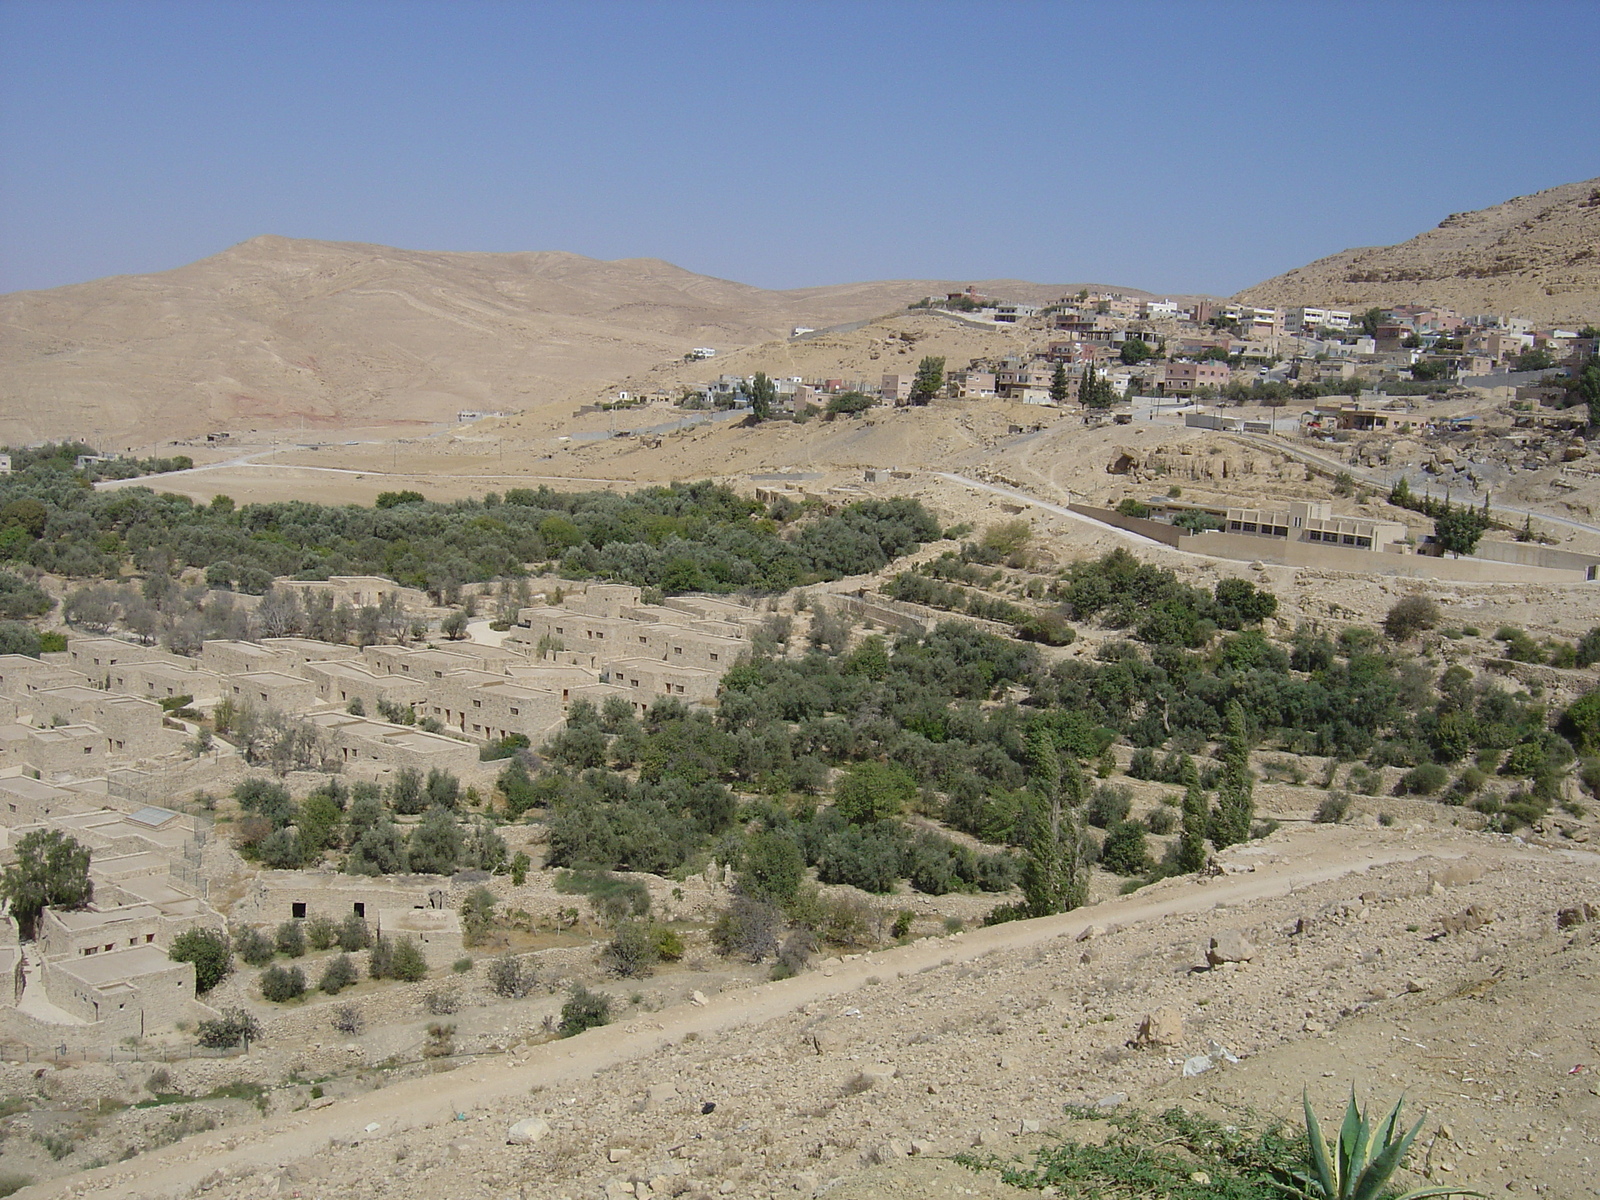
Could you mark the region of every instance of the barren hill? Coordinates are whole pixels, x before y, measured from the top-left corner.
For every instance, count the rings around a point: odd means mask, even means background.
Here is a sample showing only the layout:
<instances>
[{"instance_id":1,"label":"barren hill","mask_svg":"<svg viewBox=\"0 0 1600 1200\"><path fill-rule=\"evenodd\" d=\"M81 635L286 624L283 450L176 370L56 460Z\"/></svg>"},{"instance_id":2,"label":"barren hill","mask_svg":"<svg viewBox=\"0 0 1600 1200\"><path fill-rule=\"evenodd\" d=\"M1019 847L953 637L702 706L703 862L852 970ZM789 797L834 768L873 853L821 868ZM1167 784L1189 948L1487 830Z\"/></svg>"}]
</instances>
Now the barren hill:
<instances>
[{"instance_id":1,"label":"barren hill","mask_svg":"<svg viewBox=\"0 0 1600 1200\"><path fill-rule=\"evenodd\" d=\"M877 316L926 295L966 287L971 281L886 281L776 292L700 275L652 258L603 262L568 253L454 253L410 251L370 245L260 237L179 269L0 297L0 441L21 442L75 434L117 448L226 428L450 420L459 409L517 409L566 398L705 345L726 350L787 335L794 325L823 327ZM1078 287L1002 280L976 283L991 294L1027 302L1048 301Z\"/></svg>"},{"instance_id":2,"label":"barren hill","mask_svg":"<svg viewBox=\"0 0 1600 1200\"><path fill-rule=\"evenodd\" d=\"M1408 303L1444 304L1464 313L1496 313L1519 316L1543 323L1579 324L1600 319L1600 179L1560 186L1477 211L1449 215L1434 228L1396 246L1348 249L1239 292L1240 301L1284 306L1328 305L1354 309Z\"/></svg>"}]
</instances>

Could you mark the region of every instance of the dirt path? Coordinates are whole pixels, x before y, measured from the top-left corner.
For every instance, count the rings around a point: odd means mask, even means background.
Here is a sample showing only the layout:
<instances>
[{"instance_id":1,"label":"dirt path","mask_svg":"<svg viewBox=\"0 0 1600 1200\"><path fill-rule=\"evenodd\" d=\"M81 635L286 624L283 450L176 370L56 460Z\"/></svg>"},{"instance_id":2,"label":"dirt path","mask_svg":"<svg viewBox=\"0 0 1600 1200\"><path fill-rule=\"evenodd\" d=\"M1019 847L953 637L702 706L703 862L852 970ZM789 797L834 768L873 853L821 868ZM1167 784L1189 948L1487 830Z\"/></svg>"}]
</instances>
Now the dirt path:
<instances>
[{"instance_id":1,"label":"dirt path","mask_svg":"<svg viewBox=\"0 0 1600 1200\"><path fill-rule=\"evenodd\" d=\"M1226 906L1234 908L1376 867L1430 857L1461 857L1462 841L1445 835L1415 834L1403 840L1354 830L1322 827L1287 834L1268 851L1241 846L1230 858L1240 872L1207 881L1171 880L1122 899L1054 918L1007 924L864 955L787 980L725 994L562 1041L544 1043L504 1059L403 1083L314 1111L302 1111L272 1119L253 1129L233 1128L200 1135L133 1161L43 1183L17 1194L27 1198L64 1195L163 1196L184 1193L215 1171L278 1167L318 1155L334 1142L351 1143L457 1119L455 1114L527 1096L531 1080L547 1087L588 1078L691 1037L704 1038L791 1014L805 1006L870 986L879 978L969 962L998 950L1017 950L1080 935L1091 925L1124 927ZM1538 853L1513 842L1484 841L1471 847L1472 858L1486 862ZM1277 860L1250 867L1264 853Z\"/></svg>"}]
</instances>

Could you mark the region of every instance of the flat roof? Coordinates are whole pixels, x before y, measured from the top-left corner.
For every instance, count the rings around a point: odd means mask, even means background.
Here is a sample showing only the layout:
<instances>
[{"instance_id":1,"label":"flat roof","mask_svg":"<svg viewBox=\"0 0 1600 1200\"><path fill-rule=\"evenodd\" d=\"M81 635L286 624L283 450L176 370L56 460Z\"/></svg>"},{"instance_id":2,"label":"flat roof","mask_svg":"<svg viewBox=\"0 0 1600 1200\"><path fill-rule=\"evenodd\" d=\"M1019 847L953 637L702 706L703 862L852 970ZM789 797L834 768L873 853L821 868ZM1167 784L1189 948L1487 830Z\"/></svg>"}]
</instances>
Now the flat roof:
<instances>
[{"instance_id":1,"label":"flat roof","mask_svg":"<svg viewBox=\"0 0 1600 1200\"><path fill-rule=\"evenodd\" d=\"M298 685L308 687L314 686L310 681L298 676L290 675L280 671L272 670L259 670L240 674L232 677L235 681L244 682L292 683Z\"/></svg>"},{"instance_id":2,"label":"flat roof","mask_svg":"<svg viewBox=\"0 0 1600 1200\"><path fill-rule=\"evenodd\" d=\"M72 975L97 988L118 983L141 976L163 973L181 966L169 958L165 950L153 945L142 945L102 953L52 961L51 967Z\"/></svg>"},{"instance_id":3,"label":"flat roof","mask_svg":"<svg viewBox=\"0 0 1600 1200\"><path fill-rule=\"evenodd\" d=\"M153 852L142 852L134 854L121 855L92 859L90 869L91 875L99 874L107 878L114 878L119 874L145 874L154 870L158 873L165 872L169 866L169 859Z\"/></svg>"},{"instance_id":4,"label":"flat roof","mask_svg":"<svg viewBox=\"0 0 1600 1200\"><path fill-rule=\"evenodd\" d=\"M72 724L43 729L32 730L30 735L42 741L51 742L65 742L88 736L97 737L102 736L102 731L90 724Z\"/></svg>"},{"instance_id":5,"label":"flat roof","mask_svg":"<svg viewBox=\"0 0 1600 1200\"><path fill-rule=\"evenodd\" d=\"M98 689L75 683L67 683L59 686L39 689L38 695L42 697L67 698L83 701L96 701L110 698L110 694Z\"/></svg>"},{"instance_id":6,"label":"flat roof","mask_svg":"<svg viewBox=\"0 0 1600 1200\"><path fill-rule=\"evenodd\" d=\"M221 675L209 669L196 667L185 667L177 663L155 660L119 664L136 668L145 675L168 677L189 677L220 679Z\"/></svg>"},{"instance_id":7,"label":"flat roof","mask_svg":"<svg viewBox=\"0 0 1600 1200\"><path fill-rule=\"evenodd\" d=\"M154 919L159 915L158 909L146 903L120 906L107 910L50 910L57 920L69 930L80 931L123 921Z\"/></svg>"},{"instance_id":8,"label":"flat roof","mask_svg":"<svg viewBox=\"0 0 1600 1200\"><path fill-rule=\"evenodd\" d=\"M306 663L305 667L330 676L355 677L374 683L391 680L391 675L378 675L358 661L343 659L330 660L320 659Z\"/></svg>"},{"instance_id":9,"label":"flat roof","mask_svg":"<svg viewBox=\"0 0 1600 1200\"><path fill-rule=\"evenodd\" d=\"M154 828L159 828L180 815L175 811L156 806L147 806L125 816L128 821Z\"/></svg>"},{"instance_id":10,"label":"flat roof","mask_svg":"<svg viewBox=\"0 0 1600 1200\"><path fill-rule=\"evenodd\" d=\"M620 668L637 669L644 671L685 675L712 676L718 674L714 670L660 659L635 657L613 660L608 667L613 673Z\"/></svg>"},{"instance_id":11,"label":"flat roof","mask_svg":"<svg viewBox=\"0 0 1600 1200\"><path fill-rule=\"evenodd\" d=\"M275 659L279 656L272 651L258 644L246 641L225 639L212 639L203 642L202 650L213 648L222 648L258 657Z\"/></svg>"},{"instance_id":12,"label":"flat roof","mask_svg":"<svg viewBox=\"0 0 1600 1200\"><path fill-rule=\"evenodd\" d=\"M0 789L31 800L61 799L70 797L76 794L72 792L26 776L12 776L0 778Z\"/></svg>"}]
</instances>

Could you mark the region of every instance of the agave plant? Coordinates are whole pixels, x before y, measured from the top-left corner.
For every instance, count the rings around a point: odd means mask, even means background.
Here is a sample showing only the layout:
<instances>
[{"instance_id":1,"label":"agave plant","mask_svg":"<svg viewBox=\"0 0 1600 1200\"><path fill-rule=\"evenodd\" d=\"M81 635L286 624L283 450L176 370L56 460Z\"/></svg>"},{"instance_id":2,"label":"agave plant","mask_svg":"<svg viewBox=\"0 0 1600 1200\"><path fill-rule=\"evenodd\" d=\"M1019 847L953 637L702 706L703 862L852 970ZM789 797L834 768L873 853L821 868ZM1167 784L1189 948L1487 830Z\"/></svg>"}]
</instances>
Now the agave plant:
<instances>
[{"instance_id":1,"label":"agave plant","mask_svg":"<svg viewBox=\"0 0 1600 1200\"><path fill-rule=\"evenodd\" d=\"M1353 1089L1333 1154L1330 1150L1319 1123L1311 1107L1308 1094L1303 1094L1306 1130L1310 1146L1311 1172L1295 1172L1298 1187L1282 1185L1287 1193L1308 1200L1381 1200L1392 1174L1399 1168L1425 1121L1421 1118L1406 1132L1401 1134L1400 1117L1403 1101L1397 1101L1392 1110L1374 1127L1366 1112L1358 1109ZM1481 1197L1481 1193L1446 1187L1427 1187L1410 1191L1393 1200L1425 1200L1436 1197L1458 1196Z\"/></svg>"}]
</instances>

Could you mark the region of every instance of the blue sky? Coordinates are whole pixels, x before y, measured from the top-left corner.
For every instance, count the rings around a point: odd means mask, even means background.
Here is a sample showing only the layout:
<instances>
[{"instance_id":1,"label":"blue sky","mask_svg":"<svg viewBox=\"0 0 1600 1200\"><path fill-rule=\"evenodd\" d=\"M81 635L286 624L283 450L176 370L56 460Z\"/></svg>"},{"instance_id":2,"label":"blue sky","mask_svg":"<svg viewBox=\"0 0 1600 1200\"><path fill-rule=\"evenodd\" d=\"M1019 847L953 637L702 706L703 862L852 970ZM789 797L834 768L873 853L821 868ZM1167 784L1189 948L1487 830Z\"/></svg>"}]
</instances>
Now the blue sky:
<instances>
[{"instance_id":1,"label":"blue sky","mask_svg":"<svg viewBox=\"0 0 1600 1200\"><path fill-rule=\"evenodd\" d=\"M601 258L656 256L705 273L776 288L898 277L1104 282L1157 290L1229 292L1344 247L1401 241L1452 213L1600 173L1599 3L1248 2L889 2L405 2L0 0L0 292L176 267L261 233L445 250L566 250Z\"/></svg>"}]
</instances>

